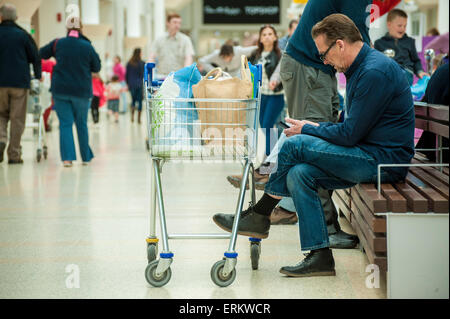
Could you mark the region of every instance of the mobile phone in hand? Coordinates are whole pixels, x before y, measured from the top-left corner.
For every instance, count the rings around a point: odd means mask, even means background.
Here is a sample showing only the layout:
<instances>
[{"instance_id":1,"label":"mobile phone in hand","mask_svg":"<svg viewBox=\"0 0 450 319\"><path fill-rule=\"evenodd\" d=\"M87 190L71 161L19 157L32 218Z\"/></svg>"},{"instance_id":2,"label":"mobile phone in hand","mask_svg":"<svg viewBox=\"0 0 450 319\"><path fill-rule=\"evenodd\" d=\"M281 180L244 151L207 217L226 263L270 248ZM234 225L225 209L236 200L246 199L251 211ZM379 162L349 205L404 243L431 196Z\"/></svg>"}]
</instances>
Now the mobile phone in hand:
<instances>
[{"instance_id":1,"label":"mobile phone in hand","mask_svg":"<svg viewBox=\"0 0 450 319\"><path fill-rule=\"evenodd\" d=\"M289 125L283 121L280 121L279 123L282 127L286 129L290 128L290 125Z\"/></svg>"}]
</instances>

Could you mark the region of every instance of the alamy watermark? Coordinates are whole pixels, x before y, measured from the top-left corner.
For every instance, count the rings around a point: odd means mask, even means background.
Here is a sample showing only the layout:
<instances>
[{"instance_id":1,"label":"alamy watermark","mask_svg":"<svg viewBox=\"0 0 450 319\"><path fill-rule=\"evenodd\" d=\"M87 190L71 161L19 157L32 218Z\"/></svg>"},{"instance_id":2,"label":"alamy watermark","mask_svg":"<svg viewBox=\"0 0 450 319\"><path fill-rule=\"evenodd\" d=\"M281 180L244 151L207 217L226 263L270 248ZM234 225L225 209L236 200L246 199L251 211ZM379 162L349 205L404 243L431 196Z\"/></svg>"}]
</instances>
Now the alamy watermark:
<instances>
[{"instance_id":1,"label":"alamy watermark","mask_svg":"<svg viewBox=\"0 0 450 319\"><path fill-rule=\"evenodd\" d=\"M71 289L76 288L80 288L80 269L78 265L74 264L70 264L65 267L65 272L68 273L68 274L65 281L66 288Z\"/></svg>"}]
</instances>

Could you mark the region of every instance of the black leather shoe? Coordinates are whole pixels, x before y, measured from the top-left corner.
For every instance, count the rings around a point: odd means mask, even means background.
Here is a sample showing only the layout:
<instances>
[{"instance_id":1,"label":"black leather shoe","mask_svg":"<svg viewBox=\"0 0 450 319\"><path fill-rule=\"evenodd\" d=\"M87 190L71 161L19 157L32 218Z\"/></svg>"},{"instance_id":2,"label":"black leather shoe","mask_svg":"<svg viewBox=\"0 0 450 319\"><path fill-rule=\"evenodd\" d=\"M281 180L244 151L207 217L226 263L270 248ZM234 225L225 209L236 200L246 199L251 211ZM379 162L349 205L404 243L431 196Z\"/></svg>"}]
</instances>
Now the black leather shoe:
<instances>
[{"instance_id":1,"label":"black leather shoe","mask_svg":"<svg viewBox=\"0 0 450 319\"><path fill-rule=\"evenodd\" d=\"M6 147L6 143L2 142L0 142L0 163L3 162L3 157L4 151Z\"/></svg>"},{"instance_id":2,"label":"black leather shoe","mask_svg":"<svg viewBox=\"0 0 450 319\"><path fill-rule=\"evenodd\" d=\"M284 274L291 277L301 277L324 276L335 276L335 264L331 249L327 250L312 250L301 262L294 266L285 266L280 269L280 273Z\"/></svg>"},{"instance_id":3,"label":"black leather shoe","mask_svg":"<svg viewBox=\"0 0 450 319\"><path fill-rule=\"evenodd\" d=\"M270 226L270 217L255 213L251 206L246 210L241 212L240 218L238 226L238 234L241 235L264 239L268 237ZM235 214L224 214L220 213L213 216L213 221L221 228L226 231L231 232L233 227L234 219Z\"/></svg>"},{"instance_id":4,"label":"black leather shoe","mask_svg":"<svg viewBox=\"0 0 450 319\"><path fill-rule=\"evenodd\" d=\"M329 237L330 248L343 249L352 249L356 247L359 242L359 238L355 235L351 235L346 233L341 230L338 231L338 232L334 234L330 234Z\"/></svg>"},{"instance_id":5,"label":"black leather shoe","mask_svg":"<svg viewBox=\"0 0 450 319\"><path fill-rule=\"evenodd\" d=\"M9 161L8 159L8 164L23 164L23 160L22 159L18 159L14 160L10 159Z\"/></svg>"}]
</instances>

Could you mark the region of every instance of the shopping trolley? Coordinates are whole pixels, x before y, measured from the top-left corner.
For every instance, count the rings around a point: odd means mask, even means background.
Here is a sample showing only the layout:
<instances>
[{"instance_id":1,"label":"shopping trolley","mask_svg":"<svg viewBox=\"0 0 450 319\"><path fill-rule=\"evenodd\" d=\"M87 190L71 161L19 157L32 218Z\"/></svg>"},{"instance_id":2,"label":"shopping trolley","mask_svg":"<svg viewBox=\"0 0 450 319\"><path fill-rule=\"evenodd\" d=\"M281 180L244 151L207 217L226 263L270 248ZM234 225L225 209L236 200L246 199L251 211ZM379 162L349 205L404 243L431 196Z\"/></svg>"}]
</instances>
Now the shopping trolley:
<instances>
[{"instance_id":1,"label":"shopping trolley","mask_svg":"<svg viewBox=\"0 0 450 319\"><path fill-rule=\"evenodd\" d=\"M30 81L29 100L27 108L27 113L32 114L32 121L26 121L26 128L33 128L33 136L37 136L37 145L36 158L37 162L40 162L41 158L47 159L48 152L46 140L46 136L44 122L43 113L45 109L41 106L41 83L38 79L34 79Z\"/></svg>"},{"instance_id":2,"label":"shopping trolley","mask_svg":"<svg viewBox=\"0 0 450 319\"><path fill-rule=\"evenodd\" d=\"M168 283L171 277L170 267L174 256L169 247L169 239L231 239L223 258L213 265L210 272L211 279L217 285L223 287L229 286L235 279L236 273L237 254L235 250L238 225L243 205L247 182L251 193L251 201L255 204L254 162L256 158L259 111L261 96L260 90L262 74L262 66L258 64L255 76L257 83L257 93L254 98L246 99L163 98L158 92L162 81L153 81L153 70L156 64L148 63L145 67L144 76L149 152L152 164L151 186L150 231L146 239L148 264L145 271L145 277L150 286L161 287ZM213 160L219 162L229 160L243 162L243 182L240 188L235 217L231 234L169 234L167 229L161 178L162 167L164 163L175 159L185 161L199 160L204 161ZM261 246L260 239L250 237L250 248L252 268L257 270ZM162 252L158 254L158 246L159 240L156 235L156 203L158 203L159 218L162 244Z\"/></svg>"}]
</instances>

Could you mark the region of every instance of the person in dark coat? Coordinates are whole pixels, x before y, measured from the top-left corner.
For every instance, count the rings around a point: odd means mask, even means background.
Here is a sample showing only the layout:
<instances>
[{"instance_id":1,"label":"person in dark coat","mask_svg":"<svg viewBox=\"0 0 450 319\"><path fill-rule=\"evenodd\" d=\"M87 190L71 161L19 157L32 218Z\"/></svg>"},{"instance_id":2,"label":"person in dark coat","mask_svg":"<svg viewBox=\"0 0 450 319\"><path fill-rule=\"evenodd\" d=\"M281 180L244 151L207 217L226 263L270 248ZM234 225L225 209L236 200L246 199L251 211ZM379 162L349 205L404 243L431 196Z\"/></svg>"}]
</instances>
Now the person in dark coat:
<instances>
[{"instance_id":1,"label":"person in dark coat","mask_svg":"<svg viewBox=\"0 0 450 319\"><path fill-rule=\"evenodd\" d=\"M139 125L141 122L141 117L143 94L143 78L145 63L142 59L141 54L141 48L135 48L132 56L126 66L126 82L130 93L132 98L131 107L131 122L134 122L134 114L137 106L138 112L137 120Z\"/></svg>"},{"instance_id":2,"label":"person in dark coat","mask_svg":"<svg viewBox=\"0 0 450 319\"><path fill-rule=\"evenodd\" d=\"M9 164L19 164L23 163L21 156L21 138L25 128L26 113L28 90L30 86L31 77L29 63L33 65L34 76L37 80L41 78L41 61L39 57L37 47L31 36L23 29L14 22L17 20L16 8L10 4L5 4L0 7L0 37L1 41L0 48L0 162L3 162L3 155L8 141L7 128L10 121L9 142L7 152Z\"/></svg>"},{"instance_id":3,"label":"person in dark coat","mask_svg":"<svg viewBox=\"0 0 450 319\"><path fill-rule=\"evenodd\" d=\"M428 84L424 97L422 98L422 102L433 104L448 106L450 105L449 90L449 64L447 63L438 68L433 74ZM421 136L416 146L417 149L432 149L436 148L436 134L430 132L424 131ZM432 162L437 162L440 160L436 156L436 151L419 151L422 153ZM449 159L448 157L449 153L448 149L442 151L442 163L449 163ZM442 147L449 147L449 139L442 137Z\"/></svg>"},{"instance_id":4,"label":"person in dark coat","mask_svg":"<svg viewBox=\"0 0 450 319\"><path fill-rule=\"evenodd\" d=\"M76 154L72 130L73 123L76 125L79 144L83 164L89 163L94 156L89 144L89 140L87 122L88 112L93 94L92 83L92 73L96 73L100 71L101 67L101 62L98 55L88 39L81 34L81 23L77 16L68 21L67 27L68 31L67 36L59 39L55 39L45 46L40 49L40 54L42 58L47 59L53 56L57 62L54 68L51 85L51 89L55 104L55 109L59 119L60 125L60 152L62 161L66 167L72 166L72 161L76 160Z\"/></svg>"}]
</instances>

